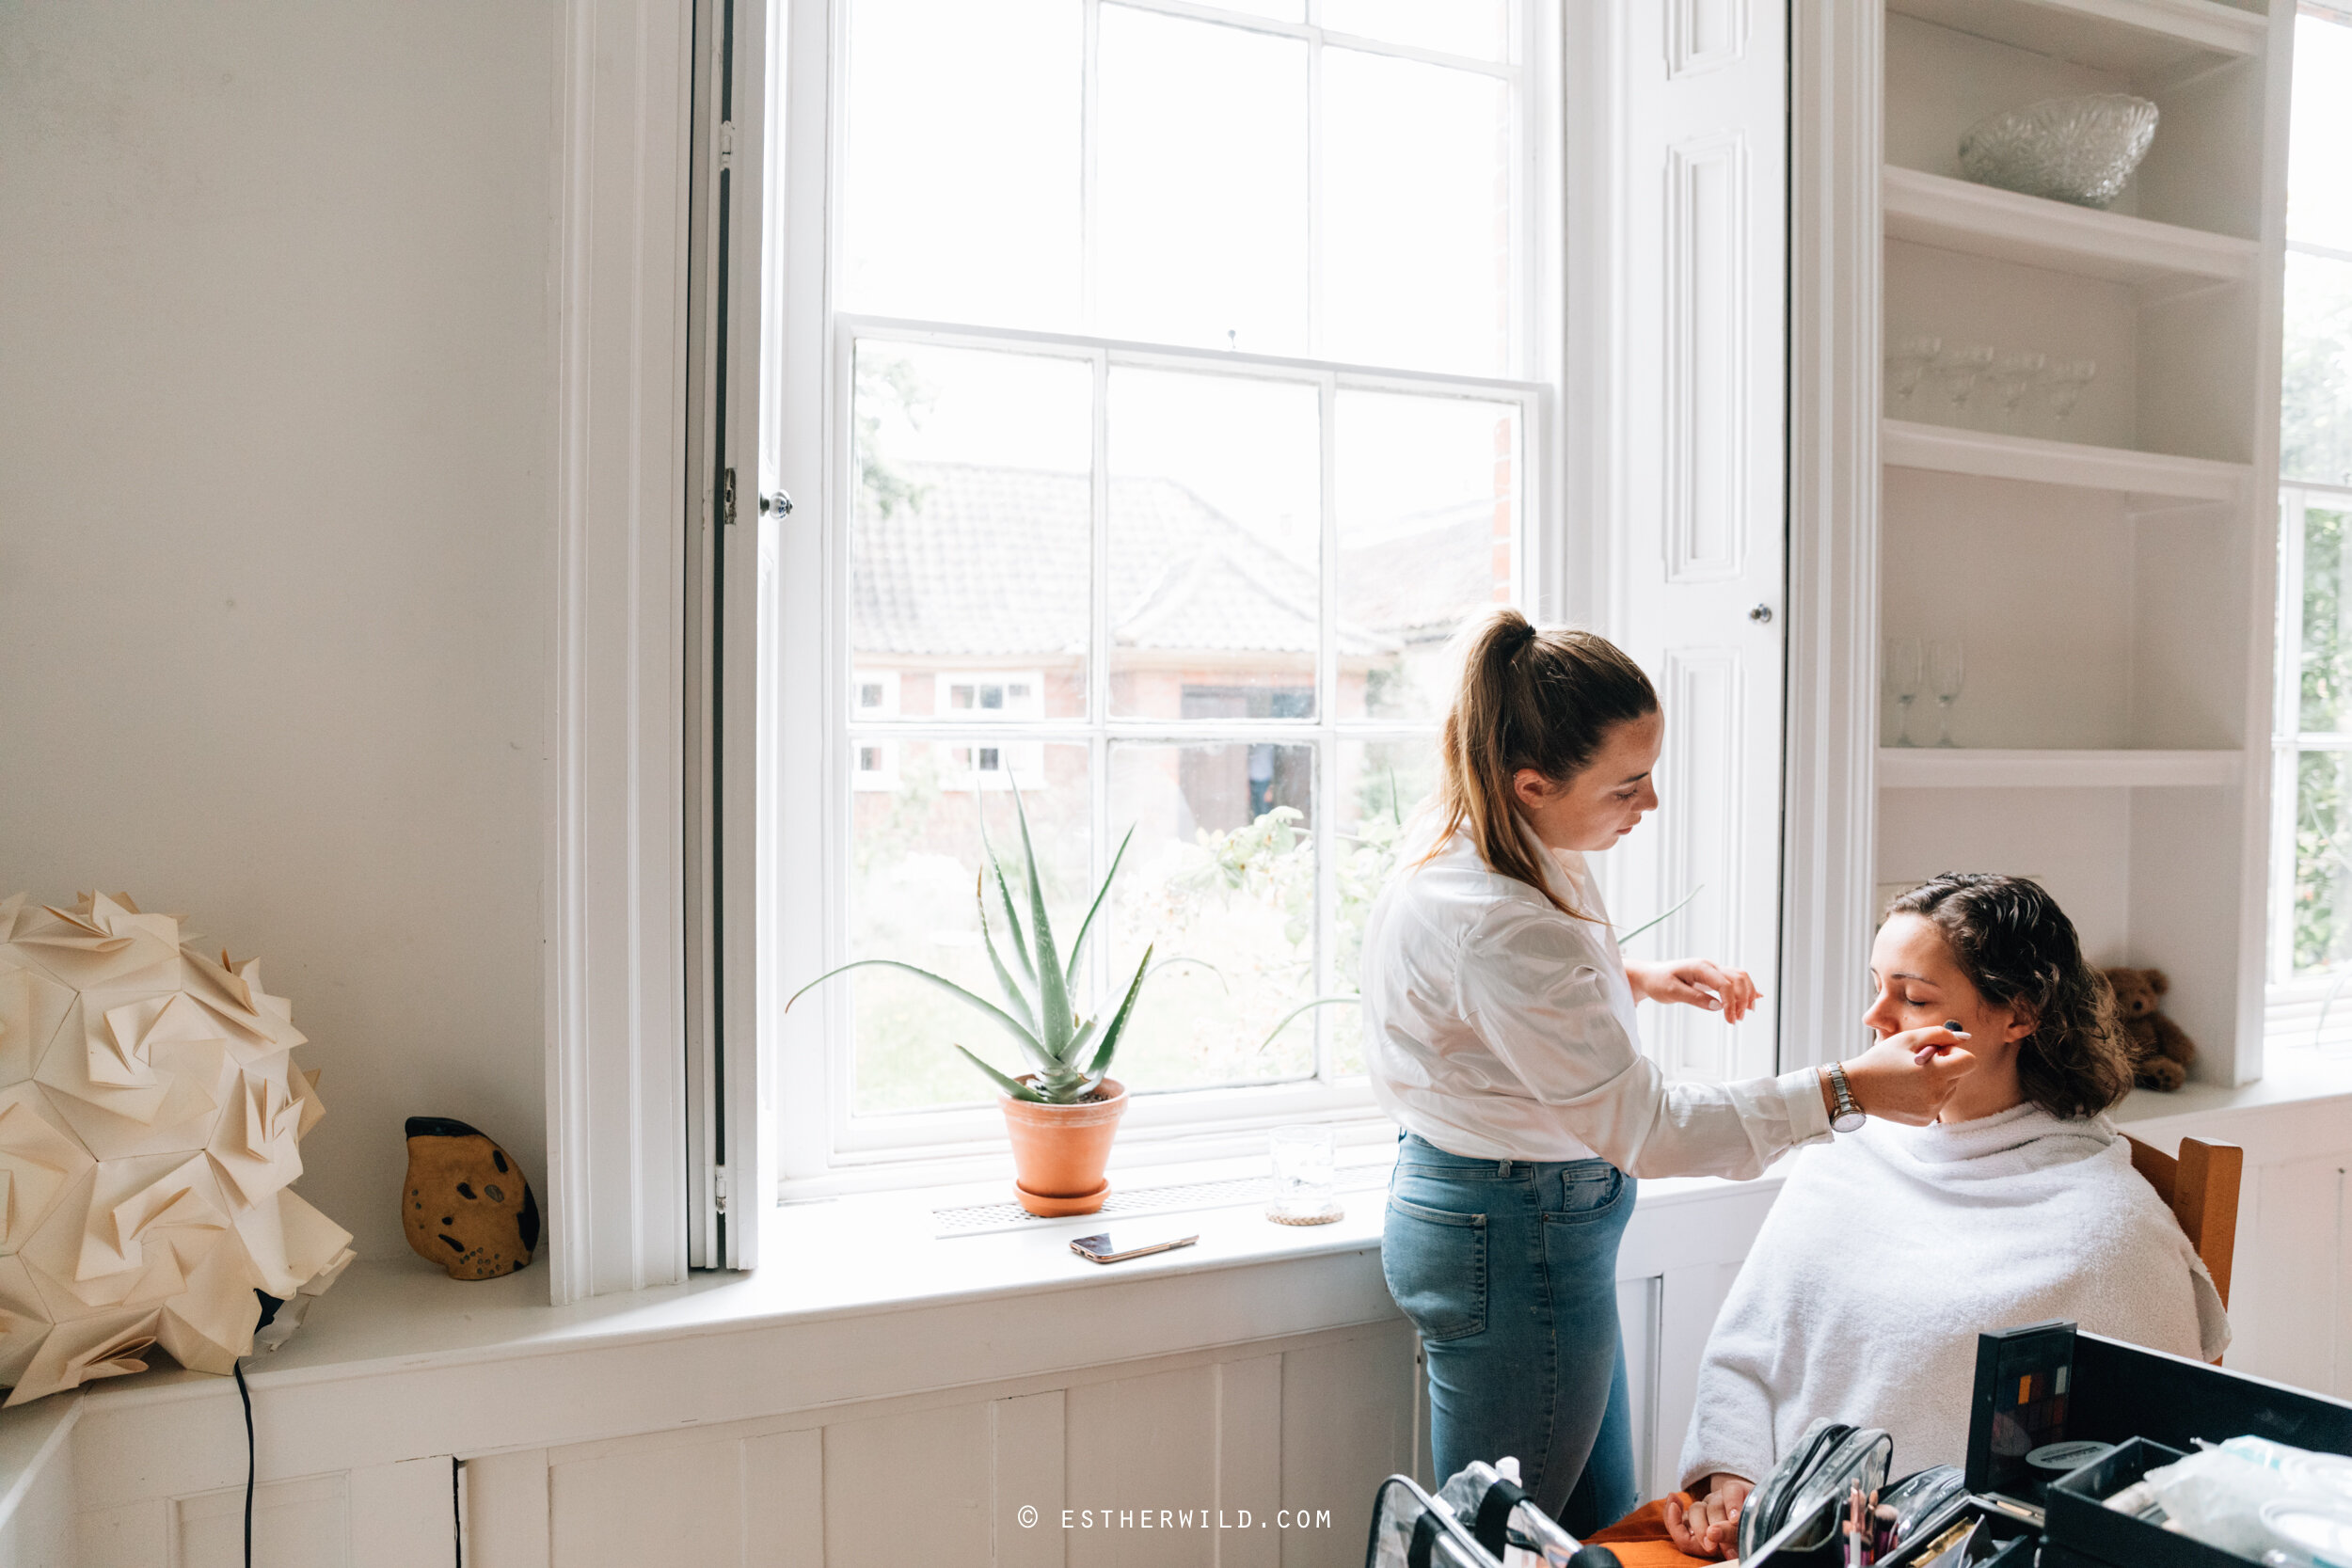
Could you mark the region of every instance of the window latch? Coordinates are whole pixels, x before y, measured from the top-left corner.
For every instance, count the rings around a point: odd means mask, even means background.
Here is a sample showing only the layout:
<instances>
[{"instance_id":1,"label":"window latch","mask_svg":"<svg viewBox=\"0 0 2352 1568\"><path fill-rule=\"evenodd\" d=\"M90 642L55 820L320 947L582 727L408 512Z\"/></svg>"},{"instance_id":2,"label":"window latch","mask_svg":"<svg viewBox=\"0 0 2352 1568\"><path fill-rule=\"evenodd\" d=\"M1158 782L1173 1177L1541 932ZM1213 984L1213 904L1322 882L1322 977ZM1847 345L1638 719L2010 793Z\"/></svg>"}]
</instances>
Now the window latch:
<instances>
[{"instance_id":1,"label":"window latch","mask_svg":"<svg viewBox=\"0 0 2352 1568\"><path fill-rule=\"evenodd\" d=\"M723 522L729 527L737 524L736 472L732 467L723 471L721 491L721 511Z\"/></svg>"},{"instance_id":2,"label":"window latch","mask_svg":"<svg viewBox=\"0 0 2352 1568\"><path fill-rule=\"evenodd\" d=\"M795 504L788 493L781 489L771 494L762 494L759 499L760 511L764 515L772 514L780 517L790 515L793 511Z\"/></svg>"},{"instance_id":3,"label":"window latch","mask_svg":"<svg viewBox=\"0 0 2352 1568\"><path fill-rule=\"evenodd\" d=\"M727 1166L720 1165L713 1168L713 1202L715 1211L720 1213L726 1213L728 1205L729 1188Z\"/></svg>"}]
</instances>

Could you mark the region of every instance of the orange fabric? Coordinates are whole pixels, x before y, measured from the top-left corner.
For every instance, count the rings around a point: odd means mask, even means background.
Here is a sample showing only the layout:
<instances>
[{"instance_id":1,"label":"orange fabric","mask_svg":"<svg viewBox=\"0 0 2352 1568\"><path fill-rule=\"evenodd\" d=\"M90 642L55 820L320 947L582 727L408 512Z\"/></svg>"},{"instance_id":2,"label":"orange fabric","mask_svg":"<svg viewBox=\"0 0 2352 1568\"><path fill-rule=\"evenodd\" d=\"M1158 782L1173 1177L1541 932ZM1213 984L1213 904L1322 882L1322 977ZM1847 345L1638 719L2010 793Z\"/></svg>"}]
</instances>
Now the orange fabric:
<instances>
[{"instance_id":1,"label":"orange fabric","mask_svg":"<svg viewBox=\"0 0 2352 1568\"><path fill-rule=\"evenodd\" d=\"M1713 1568L1714 1560L1692 1558L1676 1548L1666 1529L1664 1519L1665 1498L1649 1501L1613 1525L1585 1539L1587 1544L1606 1545L1618 1559L1622 1568ZM1685 1492L1675 1495L1687 1509L1694 1500Z\"/></svg>"}]
</instances>

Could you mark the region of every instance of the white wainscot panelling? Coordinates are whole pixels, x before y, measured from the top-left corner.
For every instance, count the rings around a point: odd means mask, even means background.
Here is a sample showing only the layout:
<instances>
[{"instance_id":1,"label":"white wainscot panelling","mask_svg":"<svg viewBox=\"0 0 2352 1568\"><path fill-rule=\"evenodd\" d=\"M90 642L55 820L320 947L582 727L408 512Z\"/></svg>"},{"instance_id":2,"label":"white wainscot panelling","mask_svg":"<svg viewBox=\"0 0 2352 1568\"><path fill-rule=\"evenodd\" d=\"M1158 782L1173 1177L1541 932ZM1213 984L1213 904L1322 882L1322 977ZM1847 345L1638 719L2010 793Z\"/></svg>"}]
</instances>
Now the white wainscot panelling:
<instances>
[{"instance_id":1,"label":"white wainscot panelling","mask_svg":"<svg viewBox=\"0 0 2352 1568\"><path fill-rule=\"evenodd\" d=\"M1637 957L1700 956L1736 964L1745 849L1741 820L1747 800L1749 751L1743 732L1743 662L1739 649L1670 648L1664 659L1662 697L1668 731L1660 767L1661 797L1671 795L1671 810L1661 811L1660 908L1670 908L1698 889L1697 896L1637 950ZM1726 1076L1739 1057L1740 1026L1726 1026L1719 1015L1675 1006L1646 1008L1645 1025L1654 1031L1660 1058L1672 1070L1709 1079ZM1634 924L1650 916L1628 911L1623 913Z\"/></svg>"},{"instance_id":2,"label":"white wainscot panelling","mask_svg":"<svg viewBox=\"0 0 2352 1568\"><path fill-rule=\"evenodd\" d=\"M1738 131L1721 131L1674 145L1667 151L1668 401L1667 580L1681 583L1728 579L1740 574L1748 531L1747 500L1749 232L1746 214L1749 187L1746 138Z\"/></svg>"},{"instance_id":3,"label":"white wainscot panelling","mask_svg":"<svg viewBox=\"0 0 2352 1568\"><path fill-rule=\"evenodd\" d=\"M306 1568L456 1568L457 1547L454 1464L444 1455L263 1482L255 1489L253 1517L254 1562L301 1564ZM241 1484L86 1512L79 1518L72 1562L83 1568L234 1568L244 1562L244 1488Z\"/></svg>"},{"instance_id":4,"label":"white wainscot panelling","mask_svg":"<svg viewBox=\"0 0 2352 1568\"><path fill-rule=\"evenodd\" d=\"M1399 1321L1264 1345L700 1429L485 1457L464 1466L469 1568L633 1568L672 1562L704 1568L883 1568L914 1560L1028 1568L1084 1568L1088 1565L1350 1565L1359 1561L1370 1497L1382 1476L1415 1467L1415 1345L1408 1326Z\"/></svg>"},{"instance_id":5,"label":"white wainscot panelling","mask_svg":"<svg viewBox=\"0 0 2352 1568\"><path fill-rule=\"evenodd\" d=\"M1670 0L1669 42L1671 75L1678 79L1731 66L1742 59L1748 34L1749 0Z\"/></svg>"}]
</instances>

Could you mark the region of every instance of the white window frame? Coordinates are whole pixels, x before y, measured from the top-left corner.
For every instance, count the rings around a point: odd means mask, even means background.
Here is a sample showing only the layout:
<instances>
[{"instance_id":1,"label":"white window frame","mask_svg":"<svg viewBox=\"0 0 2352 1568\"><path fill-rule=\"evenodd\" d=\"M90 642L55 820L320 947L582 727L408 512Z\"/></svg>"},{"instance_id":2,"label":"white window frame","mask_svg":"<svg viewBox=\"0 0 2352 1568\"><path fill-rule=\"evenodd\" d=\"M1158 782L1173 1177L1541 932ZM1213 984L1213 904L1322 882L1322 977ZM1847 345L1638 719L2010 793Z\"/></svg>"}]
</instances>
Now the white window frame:
<instances>
[{"instance_id":1,"label":"white window frame","mask_svg":"<svg viewBox=\"0 0 2352 1568\"><path fill-rule=\"evenodd\" d=\"M2288 1043L2317 1036L2323 1010L2342 1026L2352 1026L2352 966L2341 974L2296 978L2292 969L2296 858L2295 832L2299 798L2299 757L2309 752L2352 750L2352 731L2307 732L2300 730L2300 664L2303 632L2303 547L2306 515L2310 510L2352 512L2352 486L2300 482L2282 483L2280 491L2277 641L2275 653L2266 1007L2266 1035Z\"/></svg>"},{"instance_id":2,"label":"white window frame","mask_svg":"<svg viewBox=\"0 0 2352 1568\"><path fill-rule=\"evenodd\" d=\"M1097 878L1107 835L1107 748L1113 740L1316 743L1315 824L1324 908L1336 898L1332 786L1340 743L1425 736L1435 726L1339 722L1334 653L1337 556L1329 433L1337 392L1355 388L1516 403L1519 409L1522 472L1513 597L1541 614L1568 557L1556 480L1561 254L1560 17L1551 0L1520 0L1513 61L1476 61L1172 0L1085 0L1090 51L1095 11L1108 3L1486 73L1509 81L1516 95L1514 283L1516 379L1460 375L1027 330L836 314L829 297L844 105L834 86L846 80L844 0L786 0L791 14L794 115L783 221L791 253L783 304L782 449L792 469L822 471L820 493L802 500L782 570L790 579L796 558L816 576L781 624L779 708L787 732L819 736L778 780L784 862L800 883L778 927L772 960L794 984L845 959L848 850L847 586L846 507L855 477L848 407L859 339L1057 355L1088 361L1094 378L1094 614L1104 618L1106 516L1104 389L1114 364L1294 381L1317 388L1323 435L1322 652L1315 719L1174 722L1110 718L1107 658L1091 661L1089 718L1069 721L893 720L893 738L945 738L982 723L1013 738L1089 743ZM787 1197L940 1178L1002 1156L1002 1117L993 1103L882 1116L850 1117L847 990L825 987L803 1000L778 1026L780 1194ZM1376 1117L1366 1082L1315 1079L1138 1095L1122 1126L1121 1147L1161 1159L1212 1157L1258 1147L1253 1132L1284 1120ZM1328 1071L1328 1028L1318 1028L1317 1073Z\"/></svg>"}]
</instances>

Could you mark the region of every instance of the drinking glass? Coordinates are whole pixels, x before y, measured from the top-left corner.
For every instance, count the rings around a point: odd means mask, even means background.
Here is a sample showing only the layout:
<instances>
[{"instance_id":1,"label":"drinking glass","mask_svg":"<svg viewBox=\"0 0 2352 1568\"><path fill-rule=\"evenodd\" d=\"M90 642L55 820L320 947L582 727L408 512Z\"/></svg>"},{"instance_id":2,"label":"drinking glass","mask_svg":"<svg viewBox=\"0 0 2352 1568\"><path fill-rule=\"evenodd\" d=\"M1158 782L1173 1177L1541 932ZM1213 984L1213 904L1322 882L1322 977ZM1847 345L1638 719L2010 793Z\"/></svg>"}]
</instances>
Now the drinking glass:
<instances>
[{"instance_id":1,"label":"drinking glass","mask_svg":"<svg viewBox=\"0 0 2352 1568\"><path fill-rule=\"evenodd\" d=\"M2037 353L2017 353L2001 356L1984 373L1984 381L1998 398L2004 415L2013 413L2027 387L2041 377L2048 363L2046 356Z\"/></svg>"},{"instance_id":2,"label":"drinking glass","mask_svg":"<svg viewBox=\"0 0 2352 1568\"><path fill-rule=\"evenodd\" d=\"M1923 377L1942 353L1942 340L1931 336L1905 338L1899 341L1887 357L1890 388L1898 401L1909 402Z\"/></svg>"},{"instance_id":3,"label":"drinking glass","mask_svg":"<svg viewBox=\"0 0 2352 1568\"><path fill-rule=\"evenodd\" d=\"M1938 703L1939 736L1936 745L1942 748L1954 748L1950 728L1950 708L1963 689L1965 673L1963 646L1959 639L1934 641L1930 649L1931 680Z\"/></svg>"},{"instance_id":4,"label":"drinking glass","mask_svg":"<svg viewBox=\"0 0 2352 1568\"><path fill-rule=\"evenodd\" d=\"M1995 350L1988 345L1973 345L1950 349L1938 357L1934 368L1943 380L1948 397L1955 407L1966 405L1979 380L1994 361Z\"/></svg>"},{"instance_id":5,"label":"drinking glass","mask_svg":"<svg viewBox=\"0 0 2352 1568\"><path fill-rule=\"evenodd\" d=\"M2048 374L2050 404L2053 414L2059 421L2068 419L2085 389L2095 376L2096 363L2089 358L2063 362L2052 367Z\"/></svg>"},{"instance_id":6,"label":"drinking glass","mask_svg":"<svg viewBox=\"0 0 2352 1568\"><path fill-rule=\"evenodd\" d=\"M1294 1125L1276 1128L1271 1138L1272 1181L1266 1218L1279 1224L1302 1226L1331 1223L1343 1217L1343 1211L1335 1194L1335 1141L1329 1126Z\"/></svg>"},{"instance_id":7,"label":"drinking glass","mask_svg":"<svg viewBox=\"0 0 2352 1568\"><path fill-rule=\"evenodd\" d=\"M1909 717L1912 704L1920 693L1922 669L1921 643L1915 638L1889 638L1885 643L1884 673L1888 692L1899 705L1899 720L1895 746L1907 748L1915 746L1909 734Z\"/></svg>"}]
</instances>

